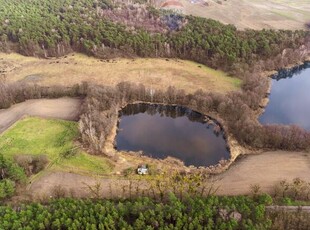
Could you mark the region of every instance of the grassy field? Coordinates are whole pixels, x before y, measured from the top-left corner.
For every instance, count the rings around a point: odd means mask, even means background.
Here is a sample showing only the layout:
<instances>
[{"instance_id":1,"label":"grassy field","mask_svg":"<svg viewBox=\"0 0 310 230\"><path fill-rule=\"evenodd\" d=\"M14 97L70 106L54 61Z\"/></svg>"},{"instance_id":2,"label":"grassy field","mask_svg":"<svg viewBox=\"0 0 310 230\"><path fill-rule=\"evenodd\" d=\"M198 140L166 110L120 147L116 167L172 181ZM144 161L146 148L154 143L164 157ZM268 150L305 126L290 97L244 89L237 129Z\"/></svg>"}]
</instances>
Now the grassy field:
<instances>
[{"instance_id":1,"label":"grassy field","mask_svg":"<svg viewBox=\"0 0 310 230\"><path fill-rule=\"evenodd\" d=\"M16 123L15 125L0 136L0 152L6 156L12 158L17 154L34 154L32 155L45 154L48 158L50 160L46 170L53 170L86 174L105 174L110 172L112 168L111 164L104 158L87 154L77 147L74 143L74 141L78 135L78 125L76 122L48 119L43 119L32 117L28 117ZM69 153L70 157L64 157Z\"/></svg>"},{"instance_id":2,"label":"grassy field","mask_svg":"<svg viewBox=\"0 0 310 230\"><path fill-rule=\"evenodd\" d=\"M122 81L129 81L137 83L142 83L147 86L159 89L164 89L169 86L173 86L191 93L199 89L223 93L234 90L239 90L241 83L239 79L230 77L224 72L215 70L194 62L175 59L149 59L145 58L131 59L116 59L107 61L97 59L80 54L75 53L58 59L39 59L31 57L26 57L16 54L6 54L0 53L0 70L4 71L9 81L14 82L18 81L27 82L34 82L41 85L51 85L60 84L68 86L85 81L101 84L110 85L114 85Z\"/></svg>"}]
</instances>

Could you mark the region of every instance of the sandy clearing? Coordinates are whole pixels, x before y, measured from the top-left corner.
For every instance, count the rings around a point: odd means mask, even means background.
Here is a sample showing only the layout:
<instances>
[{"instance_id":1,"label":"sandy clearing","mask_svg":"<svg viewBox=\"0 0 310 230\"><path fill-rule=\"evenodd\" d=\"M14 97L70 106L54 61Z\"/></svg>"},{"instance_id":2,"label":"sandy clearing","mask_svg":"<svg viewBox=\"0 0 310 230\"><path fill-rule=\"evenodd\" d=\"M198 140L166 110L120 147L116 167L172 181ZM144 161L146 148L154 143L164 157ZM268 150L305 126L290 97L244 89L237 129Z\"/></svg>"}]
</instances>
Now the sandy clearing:
<instances>
[{"instance_id":1,"label":"sandy clearing","mask_svg":"<svg viewBox=\"0 0 310 230\"><path fill-rule=\"evenodd\" d=\"M271 192L274 185L278 182L285 179L290 181L297 177L310 182L310 153L277 151L275 152L267 152L257 155L246 156L241 159L236 161L227 171L213 178L218 181L215 183L220 186L218 194L223 195L235 195L247 193L250 191L250 185L255 184L259 184L264 192Z\"/></svg>"},{"instance_id":2,"label":"sandy clearing","mask_svg":"<svg viewBox=\"0 0 310 230\"><path fill-rule=\"evenodd\" d=\"M26 116L36 116L46 118L51 118L69 120L78 120L80 113L80 108L82 101L81 99L73 98L60 98L58 99L40 99L30 100L14 105L8 109L0 110L0 134L2 133L10 127L17 121Z\"/></svg>"},{"instance_id":3,"label":"sandy clearing","mask_svg":"<svg viewBox=\"0 0 310 230\"><path fill-rule=\"evenodd\" d=\"M278 182L285 179L289 181L297 177L310 182L310 153L290 152L277 151L275 152L267 152L257 155L248 155L236 162L225 172L214 177L215 185L220 187L218 191L218 195L236 195L249 193L251 184L259 184L264 192L271 192L271 188ZM123 197L129 194L123 194L123 188L128 188L129 184L129 180L125 178L98 178L63 172L48 172L37 179L28 186L27 193L31 194L37 197L45 195L50 195L55 186L60 185L68 191L73 191L76 196L81 197L90 196L89 190L85 184L92 185L96 184L97 182L101 183L101 198ZM135 191L136 185L140 186L140 192L143 188L148 189L148 184L135 181L132 191Z\"/></svg>"}]
</instances>

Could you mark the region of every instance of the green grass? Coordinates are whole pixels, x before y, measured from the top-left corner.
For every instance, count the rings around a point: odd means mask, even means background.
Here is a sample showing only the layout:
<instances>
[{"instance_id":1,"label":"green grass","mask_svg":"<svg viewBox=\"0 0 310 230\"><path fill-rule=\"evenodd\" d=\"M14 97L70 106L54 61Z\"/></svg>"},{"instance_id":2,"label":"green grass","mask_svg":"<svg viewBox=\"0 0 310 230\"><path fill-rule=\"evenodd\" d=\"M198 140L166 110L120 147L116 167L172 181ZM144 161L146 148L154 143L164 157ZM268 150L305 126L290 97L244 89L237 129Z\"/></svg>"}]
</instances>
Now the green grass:
<instances>
[{"instance_id":1,"label":"green grass","mask_svg":"<svg viewBox=\"0 0 310 230\"><path fill-rule=\"evenodd\" d=\"M310 205L310 201L296 200L292 199L294 198L287 197L283 197L285 198L280 199L275 202L277 205L284 206L282 205L287 206L308 206Z\"/></svg>"},{"instance_id":2,"label":"green grass","mask_svg":"<svg viewBox=\"0 0 310 230\"><path fill-rule=\"evenodd\" d=\"M0 152L9 158L13 158L17 154L33 154L31 155L45 154L48 158L50 162L47 168L50 169L79 173L96 174L103 174L108 173L111 169L111 165L108 160L102 157L90 155L84 152L74 145L74 141L77 137L79 133L78 130L78 124L75 122L50 119L44 119L32 117L28 117L16 123L15 125L0 136ZM69 152L75 152L71 157L64 157L64 155Z\"/></svg>"},{"instance_id":3,"label":"green grass","mask_svg":"<svg viewBox=\"0 0 310 230\"><path fill-rule=\"evenodd\" d=\"M62 159L59 163L54 166L55 169L59 169L63 171L72 172L91 174L102 174L110 172L112 168L111 164L104 158L103 157L90 155L84 152L79 152L79 153L72 157L66 159Z\"/></svg>"}]
</instances>

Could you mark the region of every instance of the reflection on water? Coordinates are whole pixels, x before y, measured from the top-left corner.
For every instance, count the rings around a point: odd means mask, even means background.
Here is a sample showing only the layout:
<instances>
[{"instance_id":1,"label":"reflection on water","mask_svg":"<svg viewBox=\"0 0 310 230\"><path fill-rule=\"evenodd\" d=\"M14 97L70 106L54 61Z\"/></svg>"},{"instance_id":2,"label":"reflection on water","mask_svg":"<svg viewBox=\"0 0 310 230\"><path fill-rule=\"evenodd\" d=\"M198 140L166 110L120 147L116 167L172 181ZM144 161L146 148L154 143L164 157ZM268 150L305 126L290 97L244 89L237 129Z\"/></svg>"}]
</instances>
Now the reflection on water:
<instances>
[{"instance_id":1,"label":"reflection on water","mask_svg":"<svg viewBox=\"0 0 310 230\"><path fill-rule=\"evenodd\" d=\"M146 104L133 104L125 107L121 112L121 119L119 125L119 130L116 139L116 145L118 150L135 151L143 151L144 155L163 159L170 156L180 159L187 165L206 166L217 164L222 159L228 159L230 155L226 147L226 143L223 137L223 134L218 125L213 123L212 121L206 122L205 117L199 113L177 106L152 105ZM217 131L215 135L214 129Z\"/></svg>"},{"instance_id":2,"label":"reflection on water","mask_svg":"<svg viewBox=\"0 0 310 230\"><path fill-rule=\"evenodd\" d=\"M300 126L310 131L310 63L305 63L304 65L295 68L289 71L282 70L278 74L273 77L271 93L269 98L270 100L268 105L264 113L260 118L260 122L264 124L295 124Z\"/></svg>"}]
</instances>

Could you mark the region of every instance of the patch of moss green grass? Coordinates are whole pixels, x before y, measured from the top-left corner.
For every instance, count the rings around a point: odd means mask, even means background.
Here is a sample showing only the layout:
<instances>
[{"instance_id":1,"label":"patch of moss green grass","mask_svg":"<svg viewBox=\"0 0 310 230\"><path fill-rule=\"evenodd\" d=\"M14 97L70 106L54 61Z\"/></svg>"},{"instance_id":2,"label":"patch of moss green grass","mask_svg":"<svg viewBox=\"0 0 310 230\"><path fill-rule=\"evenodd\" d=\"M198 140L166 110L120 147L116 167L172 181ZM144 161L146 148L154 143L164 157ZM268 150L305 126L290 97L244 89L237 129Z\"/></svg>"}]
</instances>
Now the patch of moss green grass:
<instances>
[{"instance_id":1,"label":"patch of moss green grass","mask_svg":"<svg viewBox=\"0 0 310 230\"><path fill-rule=\"evenodd\" d=\"M16 124L0 136L0 152L6 157L13 159L15 154L27 154L36 155L43 154L47 156L49 160L49 163L46 169L86 174L105 174L111 171L112 167L108 160L102 157L88 154L80 149L74 142L79 134L77 122L52 119L45 119L33 117L28 117L16 123Z\"/></svg>"}]
</instances>

